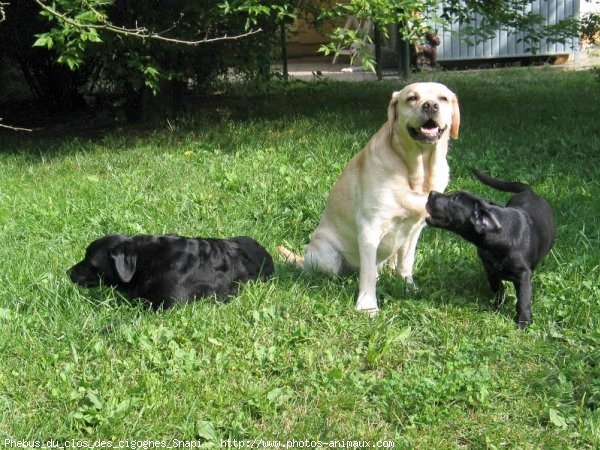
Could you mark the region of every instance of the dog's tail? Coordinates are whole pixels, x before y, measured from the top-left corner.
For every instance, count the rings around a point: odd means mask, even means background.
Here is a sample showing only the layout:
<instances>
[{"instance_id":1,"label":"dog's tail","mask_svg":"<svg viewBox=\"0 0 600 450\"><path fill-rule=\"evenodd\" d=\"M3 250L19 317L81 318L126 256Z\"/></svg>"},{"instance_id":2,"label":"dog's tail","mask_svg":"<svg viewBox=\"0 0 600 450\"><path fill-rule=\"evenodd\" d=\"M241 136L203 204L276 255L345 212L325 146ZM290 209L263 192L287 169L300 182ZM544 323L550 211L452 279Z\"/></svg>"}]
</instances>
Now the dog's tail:
<instances>
[{"instance_id":1,"label":"dog's tail","mask_svg":"<svg viewBox=\"0 0 600 450\"><path fill-rule=\"evenodd\" d=\"M285 262L289 262L299 267L303 267L304 262L304 258L295 253L288 249L283 246L278 246L276 250L280 256L282 256Z\"/></svg>"},{"instance_id":2,"label":"dog's tail","mask_svg":"<svg viewBox=\"0 0 600 450\"><path fill-rule=\"evenodd\" d=\"M512 182L496 179L482 173L475 169L471 169L473 175L477 178L483 183L494 188L495 189L506 192L519 193L523 192L532 191L532 188L528 185L523 183L517 182Z\"/></svg>"}]
</instances>

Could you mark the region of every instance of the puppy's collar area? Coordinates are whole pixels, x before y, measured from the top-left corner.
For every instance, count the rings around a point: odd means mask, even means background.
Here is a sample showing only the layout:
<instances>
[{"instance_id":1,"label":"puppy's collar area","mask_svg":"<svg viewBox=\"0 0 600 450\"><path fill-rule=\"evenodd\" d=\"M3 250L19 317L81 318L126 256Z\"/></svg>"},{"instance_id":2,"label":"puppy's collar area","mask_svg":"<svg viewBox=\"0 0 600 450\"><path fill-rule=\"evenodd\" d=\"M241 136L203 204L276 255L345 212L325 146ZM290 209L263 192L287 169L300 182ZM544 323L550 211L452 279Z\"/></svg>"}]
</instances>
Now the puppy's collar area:
<instances>
[{"instance_id":1,"label":"puppy's collar area","mask_svg":"<svg viewBox=\"0 0 600 450\"><path fill-rule=\"evenodd\" d=\"M409 134L413 140L421 142L433 143L439 140L447 129L447 126L441 129L438 125L433 119L429 119L429 120L422 124L418 129L410 126L407 126Z\"/></svg>"}]
</instances>

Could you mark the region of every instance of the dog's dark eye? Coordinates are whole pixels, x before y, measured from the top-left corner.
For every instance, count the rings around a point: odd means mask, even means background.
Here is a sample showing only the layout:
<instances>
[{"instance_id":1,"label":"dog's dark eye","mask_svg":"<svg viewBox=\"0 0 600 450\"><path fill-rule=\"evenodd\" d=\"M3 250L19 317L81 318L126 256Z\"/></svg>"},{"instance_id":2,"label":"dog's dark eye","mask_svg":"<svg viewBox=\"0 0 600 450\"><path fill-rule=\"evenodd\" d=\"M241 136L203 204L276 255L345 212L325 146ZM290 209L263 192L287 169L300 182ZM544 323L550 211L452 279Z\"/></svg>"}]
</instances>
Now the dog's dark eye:
<instances>
[{"instance_id":1,"label":"dog's dark eye","mask_svg":"<svg viewBox=\"0 0 600 450\"><path fill-rule=\"evenodd\" d=\"M439 101L444 102L448 102L448 98L445 96L440 96L439 99Z\"/></svg>"},{"instance_id":2,"label":"dog's dark eye","mask_svg":"<svg viewBox=\"0 0 600 450\"><path fill-rule=\"evenodd\" d=\"M407 102L416 102L418 100L418 96L413 94L413 95L408 96L407 98Z\"/></svg>"}]
</instances>

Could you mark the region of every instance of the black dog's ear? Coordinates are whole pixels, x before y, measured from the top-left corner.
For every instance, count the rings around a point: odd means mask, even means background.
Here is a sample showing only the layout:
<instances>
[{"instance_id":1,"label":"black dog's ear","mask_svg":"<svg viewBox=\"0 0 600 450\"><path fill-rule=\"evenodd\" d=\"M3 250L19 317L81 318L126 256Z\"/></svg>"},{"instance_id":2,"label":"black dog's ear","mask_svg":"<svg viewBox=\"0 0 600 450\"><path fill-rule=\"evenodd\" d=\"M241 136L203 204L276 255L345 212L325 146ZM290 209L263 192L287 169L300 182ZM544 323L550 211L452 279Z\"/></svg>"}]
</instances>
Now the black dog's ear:
<instances>
[{"instance_id":1,"label":"black dog's ear","mask_svg":"<svg viewBox=\"0 0 600 450\"><path fill-rule=\"evenodd\" d=\"M136 270L137 256L128 246L119 245L110 251L110 255L114 262L116 273L123 283L127 283L131 281Z\"/></svg>"},{"instance_id":2,"label":"black dog's ear","mask_svg":"<svg viewBox=\"0 0 600 450\"><path fill-rule=\"evenodd\" d=\"M479 202L477 202L474 207L471 217L471 222L474 226L475 230L478 234L482 234L486 232L498 232L502 227L497 217L495 212Z\"/></svg>"}]
</instances>

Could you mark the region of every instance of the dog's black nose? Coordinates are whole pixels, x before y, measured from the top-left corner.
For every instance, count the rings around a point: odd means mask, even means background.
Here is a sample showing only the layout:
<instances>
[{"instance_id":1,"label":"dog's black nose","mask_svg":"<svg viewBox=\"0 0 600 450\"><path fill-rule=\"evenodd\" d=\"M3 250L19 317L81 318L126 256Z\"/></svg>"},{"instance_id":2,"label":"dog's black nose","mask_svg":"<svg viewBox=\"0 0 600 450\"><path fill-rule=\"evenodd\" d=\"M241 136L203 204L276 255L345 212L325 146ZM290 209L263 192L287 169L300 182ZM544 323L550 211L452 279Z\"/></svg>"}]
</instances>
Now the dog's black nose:
<instances>
[{"instance_id":1,"label":"dog's black nose","mask_svg":"<svg viewBox=\"0 0 600 450\"><path fill-rule=\"evenodd\" d=\"M427 113L433 113L438 111L439 109L439 103L432 101L425 101L422 106L422 110Z\"/></svg>"}]
</instances>

